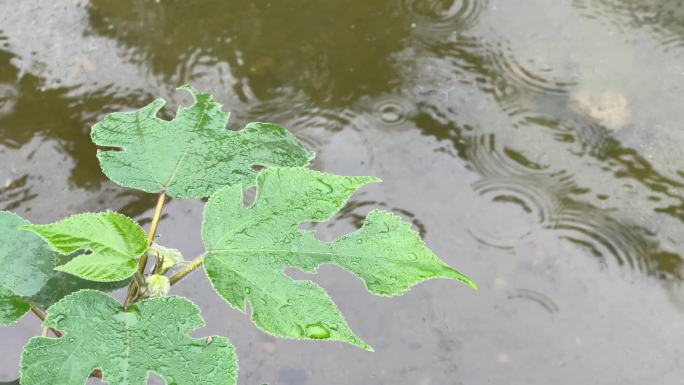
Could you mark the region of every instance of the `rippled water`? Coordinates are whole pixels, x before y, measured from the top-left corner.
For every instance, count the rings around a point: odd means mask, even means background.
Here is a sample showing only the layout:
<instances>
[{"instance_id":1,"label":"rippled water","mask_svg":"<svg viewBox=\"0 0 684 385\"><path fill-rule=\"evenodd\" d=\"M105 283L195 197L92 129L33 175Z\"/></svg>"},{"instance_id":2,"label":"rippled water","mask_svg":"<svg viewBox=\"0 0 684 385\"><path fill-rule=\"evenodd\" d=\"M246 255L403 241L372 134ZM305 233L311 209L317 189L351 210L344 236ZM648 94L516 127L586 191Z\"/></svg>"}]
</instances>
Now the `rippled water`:
<instances>
[{"instance_id":1,"label":"rippled water","mask_svg":"<svg viewBox=\"0 0 684 385\"><path fill-rule=\"evenodd\" d=\"M0 201L0 209L13 210L39 224L76 212L116 209L148 222L156 196L120 189L101 174L89 136L89 127L108 111L136 109L159 95L170 101L163 114L170 118L178 104L190 101L174 88L187 82L213 93L232 112L230 129L254 120L273 121L289 128L318 153L314 168L342 174L380 176L385 182L360 192L333 224L316 226L322 238L329 239L358 227L367 211L380 206L411 221L438 254L473 277L482 287L477 293L444 280L422 284L402 298L386 299L365 295L362 283L338 269L326 266L314 279L328 289L360 336L375 347L373 355L342 344L274 340L258 331L247 318L225 307L199 273L176 289L201 305L209 326L201 332L228 335L236 345L240 358L240 384L573 384L680 384L684 371L684 223L684 3L670 0L501 0L247 1L105 0L77 1L0 0ZM202 252L199 231L202 201L171 201L160 233L165 244L182 248L188 257ZM38 322L28 317L16 326L0 329L0 382L16 378L20 347L40 330Z\"/></svg>"}]
</instances>

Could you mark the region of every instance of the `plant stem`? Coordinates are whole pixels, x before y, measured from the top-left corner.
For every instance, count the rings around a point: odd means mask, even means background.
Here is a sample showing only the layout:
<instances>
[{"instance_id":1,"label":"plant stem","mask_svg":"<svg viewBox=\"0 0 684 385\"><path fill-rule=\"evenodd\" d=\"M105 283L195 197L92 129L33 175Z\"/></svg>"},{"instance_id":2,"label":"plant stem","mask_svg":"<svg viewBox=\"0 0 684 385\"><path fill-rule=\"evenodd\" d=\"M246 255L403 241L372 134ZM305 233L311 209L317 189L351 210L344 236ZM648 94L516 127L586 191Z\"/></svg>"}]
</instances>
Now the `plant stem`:
<instances>
[{"instance_id":1,"label":"plant stem","mask_svg":"<svg viewBox=\"0 0 684 385\"><path fill-rule=\"evenodd\" d=\"M153 243L159 222L160 221L166 197L166 192L162 191L159 195L150 227L147 238L148 247ZM123 306L126 308L138 299L140 293L138 281L134 279L129 286L128 292ZM147 264L149 255L146 251L141 257L139 261L137 274L144 278L145 271Z\"/></svg>"},{"instance_id":2,"label":"plant stem","mask_svg":"<svg viewBox=\"0 0 684 385\"><path fill-rule=\"evenodd\" d=\"M161 216L163 208L165 202L166 194L163 190L159 195L155 211L147 238L149 247L153 242ZM146 253L140 258L139 265L139 274L144 275L148 259L148 254Z\"/></svg>"},{"instance_id":3,"label":"plant stem","mask_svg":"<svg viewBox=\"0 0 684 385\"><path fill-rule=\"evenodd\" d=\"M34 305L33 304L29 304L31 310L40 320L44 322L46 318L46 314L40 309ZM50 328L53 334L57 337L62 337L63 335L60 331Z\"/></svg>"},{"instance_id":4,"label":"plant stem","mask_svg":"<svg viewBox=\"0 0 684 385\"><path fill-rule=\"evenodd\" d=\"M204 263L205 257L201 256L194 260L188 265L170 278L170 284L172 285L176 283L185 277L196 269Z\"/></svg>"},{"instance_id":5,"label":"plant stem","mask_svg":"<svg viewBox=\"0 0 684 385\"><path fill-rule=\"evenodd\" d=\"M33 304L30 304L30 308L33 313L42 321L45 321L46 317L45 313Z\"/></svg>"}]
</instances>

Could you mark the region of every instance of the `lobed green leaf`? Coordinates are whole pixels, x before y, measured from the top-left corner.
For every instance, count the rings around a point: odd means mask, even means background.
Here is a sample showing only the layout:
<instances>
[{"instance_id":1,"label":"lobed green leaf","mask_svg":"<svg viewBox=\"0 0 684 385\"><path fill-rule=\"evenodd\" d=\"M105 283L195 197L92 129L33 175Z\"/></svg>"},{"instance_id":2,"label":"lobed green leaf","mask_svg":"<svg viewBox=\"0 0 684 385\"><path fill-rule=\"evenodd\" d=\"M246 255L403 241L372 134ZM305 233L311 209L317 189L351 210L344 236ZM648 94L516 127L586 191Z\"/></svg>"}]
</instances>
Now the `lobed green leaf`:
<instances>
[{"instance_id":1,"label":"lobed green leaf","mask_svg":"<svg viewBox=\"0 0 684 385\"><path fill-rule=\"evenodd\" d=\"M133 220L121 214L113 212L89 213L75 215L53 224L41 225L26 225L21 228L34 232L44 239L57 252L63 254L70 254L80 250L86 250L90 253L80 254L65 264L57 266L56 270L74 275L80 278L93 281L104 282L121 281L133 275L137 268L138 259L147 249L147 240L144 230Z\"/></svg>"},{"instance_id":2,"label":"lobed green leaf","mask_svg":"<svg viewBox=\"0 0 684 385\"><path fill-rule=\"evenodd\" d=\"M280 337L300 339L327 339L343 341L365 349L371 348L353 333L333 302L323 289L311 281L294 280L284 273L285 268L292 267L314 273L321 264L330 263L338 265L362 279L371 293L384 296L400 295L418 283L433 278L448 278L458 280L475 287L471 280L436 257L426 246L410 225L391 213L380 211L371 211L361 229L329 243L318 241L313 232L300 230L299 225L304 222L329 220L357 189L379 179L368 177L345 177L316 172L302 168L272 168L261 172L257 179L257 198L251 207L244 207L242 187L236 186L227 187L212 196L206 206L202 234L207 250L205 268L215 290L232 306L244 312L248 300L253 308L252 319L260 329Z\"/></svg>"},{"instance_id":3,"label":"lobed green leaf","mask_svg":"<svg viewBox=\"0 0 684 385\"><path fill-rule=\"evenodd\" d=\"M36 385L48 383L64 385L83 385L93 370L99 368L103 373L103 380L112 385L145 385L150 372L158 373L168 384L181 385L235 385L237 375L237 358L233 347L226 337L192 338L187 334L204 326L199 308L188 300L180 297L171 297L148 299L134 304L126 310L116 301L104 293L91 290L82 290L64 298L50 308L44 325L63 331L65 336L58 338L35 337L25 346L21 362L21 381L23 385Z\"/></svg>"},{"instance_id":4,"label":"lobed green leaf","mask_svg":"<svg viewBox=\"0 0 684 385\"><path fill-rule=\"evenodd\" d=\"M131 112L117 112L108 115L92 128L92 139L95 144L111 148L98 150L98 156L102 169L109 178L120 185L153 193L166 191L169 196L179 198L195 198L206 197L226 185L252 185L257 174L252 166L306 166L313 157L313 153L307 149L290 133L278 125L267 123L251 123L240 131L230 131L225 129L229 116L221 110L221 105L213 100L210 94L197 91L187 84L181 88L193 95L195 102L191 107L180 107L175 118L170 122L155 116L165 103L164 99L158 99L139 110Z\"/></svg>"}]
</instances>

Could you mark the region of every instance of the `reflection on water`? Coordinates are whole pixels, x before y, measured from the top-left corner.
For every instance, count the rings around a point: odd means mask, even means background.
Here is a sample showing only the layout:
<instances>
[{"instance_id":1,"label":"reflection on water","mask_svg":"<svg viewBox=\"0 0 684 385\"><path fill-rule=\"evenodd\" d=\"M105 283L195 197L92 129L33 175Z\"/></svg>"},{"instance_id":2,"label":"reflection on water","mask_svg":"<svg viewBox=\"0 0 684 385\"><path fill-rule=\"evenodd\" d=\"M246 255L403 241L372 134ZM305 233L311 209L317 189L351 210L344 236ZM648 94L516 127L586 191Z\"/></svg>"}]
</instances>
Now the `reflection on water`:
<instances>
[{"instance_id":1,"label":"reflection on water","mask_svg":"<svg viewBox=\"0 0 684 385\"><path fill-rule=\"evenodd\" d=\"M144 0L12 3L0 2L0 80L0 206L44 223L72 212L117 209L146 222L155 197L118 188L100 174L88 128L109 111L138 108L159 95L170 101L166 116L187 99L173 89L184 82L212 91L232 112L231 129L252 120L275 121L289 128L319 154L313 167L343 174L378 175L385 185L365 189L330 223L312 225L326 241L360 226L364 215L376 207L392 211L413 223L433 249L477 279L482 290L470 294L438 282L422 285L400 300L390 301L364 296L358 283L337 269L324 269L316 279L333 293L351 322L379 351L371 356L337 345L298 344L265 337L239 316L220 306L201 276L178 288L202 305L211 332L230 335L241 353L241 383L372 384L519 383L676 384L683 373L681 331L684 324L684 149L684 108L684 9L678 1L614 0L539 0L217 1ZM192 253L201 253L198 230L203 202L172 201L161 232L164 242ZM1 354L0 380L14 379L18 357L14 353L36 330L36 322L28 320L1 333L8 336L8 351Z\"/></svg>"},{"instance_id":2,"label":"reflection on water","mask_svg":"<svg viewBox=\"0 0 684 385\"><path fill-rule=\"evenodd\" d=\"M403 40L410 31L411 20L391 2L374 1L349 3L328 1L245 1L227 2L204 0L195 2L167 1L163 5L150 1L132 1L125 4L106 1L92 1L88 7L88 32L112 38L126 49L131 49L131 60L144 63L167 82L177 84L204 79L230 88L242 102L266 100L296 92L303 92L319 102L348 100L392 90L399 79L393 58L394 54L404 48ZM392 23L377 23L378 19L390 19Z\"/></svg>"}]
</instances>

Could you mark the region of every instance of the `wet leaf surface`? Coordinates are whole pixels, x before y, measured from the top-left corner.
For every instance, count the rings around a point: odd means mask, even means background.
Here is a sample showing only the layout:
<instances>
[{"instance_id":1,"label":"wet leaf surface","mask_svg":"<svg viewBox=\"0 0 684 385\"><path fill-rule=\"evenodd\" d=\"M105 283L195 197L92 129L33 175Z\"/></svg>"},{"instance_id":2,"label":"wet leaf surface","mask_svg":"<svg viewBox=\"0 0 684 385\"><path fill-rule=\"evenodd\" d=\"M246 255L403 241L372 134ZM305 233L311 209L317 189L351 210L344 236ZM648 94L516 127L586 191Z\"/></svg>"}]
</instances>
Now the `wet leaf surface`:
<instances>
[{"instance_id":1,"label":"wet leaf surface","mask_svg":"<svg viewBox=\"0 0 684 385\"><path fill-rule=\"evenodd\" d=\"M77 214L54 224L24 226L25 229L35 232L48 242L56 252L63 254L70 254L80 250L86 250L91 252L77 256L65 264L55 267L56 270L72 274L80 278L100 282L110 282L123 280L133 275L136 271L138 259L147 250L147 240L144 230L133 220L121 214L113 212Z\"/></svg>"},{"instance_id":2,"label":"wet leaf surface","mask_svg":"<svg viewBox=\"0 0 684 385\"><path fill-rule=\"evenodd\" d=\"M103 380L112 385L146 385L149 372L158 373L168 384L185 385L228 385L236 383L237 361L233 347L225 337L211 337L196 340L187 334L204 326L198 307L188 300L178 297L157 298L141 301L125 311L118 302L100 291L83 290L66 297L49 309L45 325L64 331L65 335L61 338L35 337L26 347L21 361L22 384L29 385L52 383L63 385L82 385L94 369L101 368L104 375Z\"/></svg>"},{"instance_id":3,"label":"wet leaf surface","mask_svg":"<svg viewBox=\"0 0 684 385\"><path fill-rule=\"evenodd\" d=\"M236 184L251 185L256 175L253 166L306 166L313 157L313 153L307 149L290 133L278 125L269 123L250 123L242 131L229 131L225 129L229 116L221 110L221 105L213 100L210 94L196 91L190 86L181 87L193 95L195 102L191 107L180 107L174 120L168 122L155 116L165 103L164 99L158 99L138 111L112 113L92 128L92 139L97 145L117 148L122 150L101 149L97 153L103 170L108 177L122 186L154 193L166 191L169 196L180 198L194 198L207 197L223 186Z\"/></svg>"},{"instance_id":4,"label":"wet leaf surface","mask_svg":"<svg viewBox=\"0 0 684 385\"><path fill-rule=\"evenodd\" d=\"M362 279L371 293L383 296L400 295L418 283L433 278L447 278L459 280L473 286L472 281L437 258L425 245L416 232L396 215L383 211L374 211L369 214L361 229L329 243L318 241L313 232L298 230L302 222L328 220L342 207L356 190L365 184L380 181L371 177L344 177L298 168L272 168L261 173L257 179L258 198L250 208L243 206L243 192L240 186L229 187L214 194L206 205L203 229L203 238L208 251L205 263L206 270L215 290L232 306L244 312L248 300L253 308L252 320L260 329L280 337L299 339L326 339L343 341L365 349L372 349L354 334L332 300L321 287L311 281L293 280L282 271L289 266L308 272L315 272L321 264L334 263Z\"/></svg>"},{"instance_id":5,"label":"wet leaf surface","mask_svg":"<svg viewBox=\"0 0 684 385\"><path fill-rule=\"evenodd\" d=\"M0 212L0 266L4 267L0 271L0 325L7 325L15 322L29 310L29 306L24 298L36 294L48 280L52 270L52 260L54 254L41 238L34 234L18 228L29 223L15 214L8 212Z\"/></svg>"}]
</instances>

